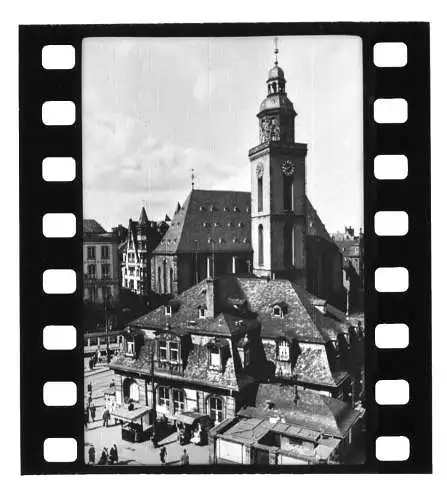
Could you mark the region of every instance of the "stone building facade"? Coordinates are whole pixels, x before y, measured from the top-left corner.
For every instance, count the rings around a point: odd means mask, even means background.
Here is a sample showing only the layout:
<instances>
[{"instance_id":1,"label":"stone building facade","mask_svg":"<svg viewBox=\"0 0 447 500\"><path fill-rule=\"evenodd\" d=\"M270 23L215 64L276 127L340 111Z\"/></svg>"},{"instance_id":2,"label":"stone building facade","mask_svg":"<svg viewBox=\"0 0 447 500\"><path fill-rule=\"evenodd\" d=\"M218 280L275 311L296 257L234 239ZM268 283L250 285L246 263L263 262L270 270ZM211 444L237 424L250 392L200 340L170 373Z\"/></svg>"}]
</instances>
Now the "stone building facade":
<instances>
[{"instance_id":1,"label":"stone building facade","mask_svg":"<svg viewBox=\"0 0 447 500\"><path fill-rule=\"evenodd\" d=\"M119 275L120 271L118 253L118 242L112 233L107 231L96 221L92 219L87 219L83 221L83 270L84 278L83 283L84 291L83 296L85 301L94 304L103 304L106 299L112 302L118 300L119 294Z\"/></svg>"}]
</instances>

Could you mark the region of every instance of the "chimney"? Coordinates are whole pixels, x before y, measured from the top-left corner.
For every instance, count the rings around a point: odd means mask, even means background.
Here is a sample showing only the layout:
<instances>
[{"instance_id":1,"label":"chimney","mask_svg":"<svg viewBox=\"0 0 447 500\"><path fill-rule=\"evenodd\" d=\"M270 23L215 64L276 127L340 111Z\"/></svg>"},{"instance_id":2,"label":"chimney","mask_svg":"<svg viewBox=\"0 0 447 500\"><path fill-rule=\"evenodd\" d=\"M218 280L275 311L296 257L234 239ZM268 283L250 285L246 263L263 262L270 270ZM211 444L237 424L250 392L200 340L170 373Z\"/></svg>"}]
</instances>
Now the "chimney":
<instances>
[{"instance_id":1,"label":"chimney","mask_svg":"<svg viewBox=\"0 0 447 500\"><path fill-rule=\"evenodd\" d=\"M215 314L215 280L209 277L208 277L206 281L206 307L205 316L208 318L214 318Z\"/></svg>"}]
</instances>

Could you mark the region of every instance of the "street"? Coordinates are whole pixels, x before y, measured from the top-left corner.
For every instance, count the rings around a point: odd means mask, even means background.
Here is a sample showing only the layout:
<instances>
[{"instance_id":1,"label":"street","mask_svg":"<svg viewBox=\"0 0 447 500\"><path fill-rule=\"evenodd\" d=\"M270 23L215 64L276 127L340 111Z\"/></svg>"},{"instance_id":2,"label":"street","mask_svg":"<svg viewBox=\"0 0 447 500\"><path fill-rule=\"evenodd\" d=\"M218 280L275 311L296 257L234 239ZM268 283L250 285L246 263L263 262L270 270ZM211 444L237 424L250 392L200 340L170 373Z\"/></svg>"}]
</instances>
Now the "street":
<instances>
[{"instance_id":1,"label":"street","mask_svg":"<svg viewBox=\"0 0 447 500\"><path fill-rule=\"evenodd\" d=\"M88 450L92 444L95 449L95 464L99 461L104 446L109 452L112 445L117 444L119 465L161 465L160 456L160 449L163 444L167 448L166 465L180 465L180 458L185 448L190 458L190 464L208 464L208 446L197 446L193 444L182 446L178 443L174 432L163 439L155 449L150 441L139 443L130 443L121 439L121 425L116 425L111 421L109 427L103 427L102 416L104 409L104 391L108 389L112 380L113 372L105 367L99 367L92 372L87 370L84 377L85 399L85 406L87 406L88 393L87 388L90 381L92 385L93 404L96 408L95 422L89 422L85 434L85 441L84 446L86 463L88 463Z\"/></svg>"}]
</instances>

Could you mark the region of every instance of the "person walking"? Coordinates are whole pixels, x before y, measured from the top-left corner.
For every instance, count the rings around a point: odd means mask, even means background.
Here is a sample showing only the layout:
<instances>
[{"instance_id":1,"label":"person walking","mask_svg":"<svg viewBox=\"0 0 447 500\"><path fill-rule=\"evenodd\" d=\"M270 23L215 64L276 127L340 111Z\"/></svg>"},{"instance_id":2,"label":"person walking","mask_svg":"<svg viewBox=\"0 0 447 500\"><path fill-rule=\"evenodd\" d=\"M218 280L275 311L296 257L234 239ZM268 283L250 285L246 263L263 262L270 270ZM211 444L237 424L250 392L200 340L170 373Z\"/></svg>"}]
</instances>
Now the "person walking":
<instances>
[{"instance_id":1,"label":"person walking","mask_svg":"<svg viewBox=\"0 0 447 500\"><path fill-rule=\"evenodd\" d=\"M165 464L166 462L167 451L165 446L162 446L161 450L160 448L160 460L162 464Z\"/></svg>"},{"instance_id":2,"label":"person walking","mask_svg":"<svg viewBox=\"0 0 447 500\"><path fill-rule=\"evenodd\" d=\"M109 460L111 464L115 464L114 463L118 464L118 452L116 444L114 444L111 449L110 452L110 460Z\"/></svg>"},{"instance_id":3,"label":"person walking","mask_svg":"<svg viewBox=\"0 0 447 500\"><path fill-rule=\"evenodd\" d=\"M108 427L108 423L110 418L110 413L108 409L106 409L103 413L103 426Z\"/></svg>"},{"instance_id":4,"label":"person walking","mask_svg":"<svg viewBox=\"0 0 447 500\"><path fill-rule=\"evenodd\" d=\"M104 447L104 448L101 455L100 459L98 463L100 465L106 465L108 461L108 451L106 447Z\"/></svg>"},{"instance_id":5,"label":"person walking","mask_svg":"<svg viewBox=\"0 0 447 500\"><path fill-rule=\"evenodd\" d=\"M91 418L93 423L95 421L96 411L96 407L92 405L90 408Z\"/></svg>"},{"instance_id":6,"label":"person walking","mask_svg":"<svg viewBox=\"0 0 447 500\"><path fill-rule=\"evenodd\" d=\"M87 388L87 392L91 394L92 394L92 385L91 380L88 384Z\"/></svg>"},{"instance_id":7,"label":"person walking","mask_svg":"<svg viewBox=\"0 0 447 500\"><path fill-rule=\"evenodd\" d=\"M88 408L89 406L89 409L92 404L92 394L90 393L88 397Z\"/></svg>"},{"instance_id":8,"label":"person walking","mask_svg":"<svg viewBox=\"0 0 447 500\"><path fill-rule=\"evenodd\" d=\"M85 409L84 414L84 424L85 428L88 428L89 418L89 411L88 409L89 408Z\"/></svg>"},{"instance_id":9,"label":"person walking","mask_svg":"<svg viewBox=\"0 0 447 500\"><path fill-rule=\"evenodd\" d=\"M94 464L95 462L95 449L93 445L91 445L88 451L89 463L90 464Z\"/></svg>"},{"instance_id":10,"label":"person walking","mask_svg":"<svg viewBox=\"0 0 447 500\"><path fill-rule=\"evenodd\" d=\"M184 449L181 458L181 465L189 465L189 456L186 449Z\"/></svg>"}]
</instances>

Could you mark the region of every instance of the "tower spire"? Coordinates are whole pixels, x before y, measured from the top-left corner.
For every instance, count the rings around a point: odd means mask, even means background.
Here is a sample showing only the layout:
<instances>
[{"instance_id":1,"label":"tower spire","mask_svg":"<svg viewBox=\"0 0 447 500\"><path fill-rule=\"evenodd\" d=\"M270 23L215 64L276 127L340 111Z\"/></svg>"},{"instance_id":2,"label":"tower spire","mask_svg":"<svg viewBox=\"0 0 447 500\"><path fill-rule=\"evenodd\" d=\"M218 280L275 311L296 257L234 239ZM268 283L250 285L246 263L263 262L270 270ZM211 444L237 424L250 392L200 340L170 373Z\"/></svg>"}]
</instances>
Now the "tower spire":
<instances>
[{"instance_id":1,"label":"tower spire","mask_svg":"<svg viewBox=\"0 0 447 500\"><path fill-rule=\"evenodd\" d=\"M194 189L194 185L195 185L194 181L195 179L194 168L192 168L191 171L191 186L193 191Z\"/></svg>"},{"instance_id":2,"label":"tower spire","mask_svg":"<svg viewBox=\"0 0 447 500\"><path fill-rule=\"evenodd\" d=\"M274 39L274 46L275 62L274 61L275 66L278 66L278 55L279 51L278 46L278 39L276 36Z\"/></svg>"}]
</instances>

